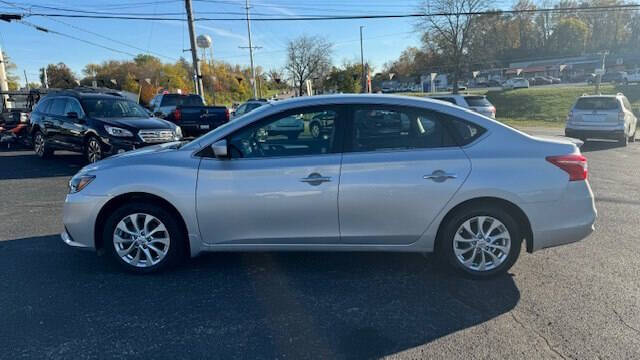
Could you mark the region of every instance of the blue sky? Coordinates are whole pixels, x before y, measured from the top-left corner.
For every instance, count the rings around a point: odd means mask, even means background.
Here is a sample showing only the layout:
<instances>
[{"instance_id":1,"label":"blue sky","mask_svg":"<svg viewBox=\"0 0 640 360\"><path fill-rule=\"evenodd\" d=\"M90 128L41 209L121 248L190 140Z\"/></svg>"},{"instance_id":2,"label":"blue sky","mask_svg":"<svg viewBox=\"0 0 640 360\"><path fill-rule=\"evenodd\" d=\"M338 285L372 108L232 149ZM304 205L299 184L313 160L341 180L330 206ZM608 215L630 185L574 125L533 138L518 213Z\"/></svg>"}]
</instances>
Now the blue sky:
<instances>
[{"instance_id":1,"label":"blue sky","mask_svg":"<svg viewBox=\"0 0 640 360\"><path fill-rule=\"evenodd\" d=\"M255 63L266 69L284 66L287 40L303 34L324 36L334 44L333 61L339 65L344 60L359 60L359 26L364 25L364 44L365 58L379 70L386 61L395 59L405 47L419 45L419 36L414 27L415 19L377 19L373 20L338 20L324 21L252 22L252 34L254 45L263 47L254 53ZM34 24L123 51L135 54L143 52L124 45L125 43L150 52L164 55L162 61L172 61L183 55L190 60L190 54L182 51L189 48L188 33L185 22L57 18L31 16L25 19ZM132 59L130 55L119 53L53 34L44 33L19 23L0 22L0 45L18 67L18 74L22 76L25 69L30 81L37 81L38 69L49 63L65 62L81 77L83 65L111 59L123 60ZM415 12L420 0L322 0L251 0L252 13L276 16L330 15L401 13ZM16 6L0 2L0 12L25 12L14 7L31 8L34 13L63 13L55 10L31 7L35 5L99 12L148 15L184 12L184 0L7 0ZM204 21L196 23L196 33L211 35L214 45L214 58L232 63L249 64L248 51L237 47L248 45L246 21ZM211 12L240 13L244 11L244 0L193 0L194 17L242 17L234 14L215 15ZM86 30L107 36L120 42L110 41L87 32Z\"/></svg>"}]
</instances>

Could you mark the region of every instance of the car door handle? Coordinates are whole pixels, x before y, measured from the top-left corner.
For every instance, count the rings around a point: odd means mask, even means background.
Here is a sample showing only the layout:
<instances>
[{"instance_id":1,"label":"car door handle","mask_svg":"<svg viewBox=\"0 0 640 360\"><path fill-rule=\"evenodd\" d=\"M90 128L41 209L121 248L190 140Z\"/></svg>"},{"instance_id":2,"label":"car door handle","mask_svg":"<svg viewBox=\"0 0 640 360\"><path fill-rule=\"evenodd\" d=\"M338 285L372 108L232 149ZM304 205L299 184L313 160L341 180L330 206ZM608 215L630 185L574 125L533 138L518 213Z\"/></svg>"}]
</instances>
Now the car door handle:
<instances>
[{"instance_id":1,"label":"car door handle","mask_svg":"<svg viewBox=\"0 0 640 360\"><path fill-rule=\"evenodd\" d=\"M319 185L324 182L329 182L331 181L331 177L322 176L321 174L317 173L313 173L308 176L309 177L303 178L302 177L299 181L307 183L313 186L315 186Z\"/></svg>"},{"instance_id":2,"label":"car door handle","mask_svg":"<svg viewBox=\"0 0 640 360\"><path fill-rule=\"evenodd\" d=\"M432 174L423 176L423 179L428 180L432 180L435 182L443 182L447 180L448 179L456 179L458 175L451 173L447 173L442 170L437 170L432 173Z\"/></svg>"}]
</instances>

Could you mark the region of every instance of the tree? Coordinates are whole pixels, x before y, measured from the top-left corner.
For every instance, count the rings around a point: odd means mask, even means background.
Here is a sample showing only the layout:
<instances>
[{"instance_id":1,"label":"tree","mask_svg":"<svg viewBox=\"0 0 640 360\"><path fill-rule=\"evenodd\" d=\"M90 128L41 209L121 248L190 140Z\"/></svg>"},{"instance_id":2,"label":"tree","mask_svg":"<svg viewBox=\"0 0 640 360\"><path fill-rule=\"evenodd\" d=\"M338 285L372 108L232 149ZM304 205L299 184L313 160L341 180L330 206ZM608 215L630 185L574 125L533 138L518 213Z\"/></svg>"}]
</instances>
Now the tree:
<instances>
[{"instance_id":1,"label":"tree","mask_svg":"<svg viewBox=\"0 0 640 360\"><path fill-rule=\"evenodd\" d=\"M467 14L485 10L486 8L486 0L434 0L423 2L420 9L421 13L428 15L432 13L448 14L441 16L427 16L422 18L419 25L425 33L432 33L433 37L430 40L435 50L441 52L449 61L452 67L453 89L454 93L458 93L458 79L460 78L463 66L465 61L468 57L468 46L470 42L472 25L476 17Z\"/></svg>"},{"instance_id":2,"label":"tree","mask_svg":"<svg viewBox=\"0 0 640 360\"><path fill-rule=\"evenodd\" d=\"M588 32L588 25L576 18L567 18L559 21L554 28L553 33L551 37L551 41L556 51L568 55L579 55L584 51Z\"/></svg>"},{"instance_id":3,"label":"tree","mask_svg":"<svg viewBox=\"0 0 640 360\"><path fill-rule=\"evenodd\" d=\"M46 69L47 78L48 82L48 86L52 88L73 88L77 86L77 80L75 76L69 67L61 62L57 64L49 64ZM40 77L41 83L45 84L44 83L44 75L41 71Z\"/></svg>"},{"instance_id":4,"label":"tree","mask_svg":"<svg viewBox=\"0 0 640 360\"><path fill-rule=\"evenodd\" d=\"M360 93L362 88L362 83L361 79L362 75L362 65L358 62L349 63L345 61L341 68L336 67L332 67L331 71L328 76L327 85L335 90L335 91L343 93Z\"/></svg>"},{"instance_id":5,"label":"tree","mask_svg":"<svg viewBox=\"0 0 640 360\"><path fill-rule=\"evenodd\" d=\"M329 70L331 63L332 44L322 37L314 36L313 37L304 35L293 40L289 41L287 49L287 63L285 68L290 72L293 79L299 95L303 94L304 85L307 80L315 78L322 78Z\"/></svg>"}]
</instances>

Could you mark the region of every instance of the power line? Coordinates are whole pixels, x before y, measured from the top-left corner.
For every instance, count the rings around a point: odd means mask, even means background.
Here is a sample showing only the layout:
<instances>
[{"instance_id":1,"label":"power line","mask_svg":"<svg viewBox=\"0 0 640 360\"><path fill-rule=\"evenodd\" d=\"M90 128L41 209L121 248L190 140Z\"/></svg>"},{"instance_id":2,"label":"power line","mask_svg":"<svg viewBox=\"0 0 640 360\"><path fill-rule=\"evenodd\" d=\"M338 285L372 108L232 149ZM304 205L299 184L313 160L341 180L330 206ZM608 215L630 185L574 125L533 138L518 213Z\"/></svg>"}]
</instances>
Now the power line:
<instances>
[{"instance_id":1,"label":"power line","mask_svg":"<svg viewBox=\"0 0 640 360\"><path fill-rule=\"evenodd\" d=\"M439 17L450 16L480 16L512 14L533 13L555 13L578 12L611 11L616 11L640 8L640 4L624 4L622 5L613 5L582 7L549 8L539 9L505 10L498 10L467 12L414 13L374 15L359 14L338 16L315 15L295 16L265 17L260 17L252 18L253 21L314 21L337 20L374 19L417 18ZM75 18L110 19L135 20L158 21L184 21L184 18L166 17L134 16L118 16L96 15L36 13L32 13L24 14L24 16L41 16ZM232 17L219 17L215 18L205 17L200 17L193 20L196 21L246 21L246 18Z\"/></svg>"},{"instance_id":2,"label":"power line","mask_svg":"<svg viewBox=\"0 0 640 360\"><path fill-rule=\"evenodd\" d=\"M162 54L150 51L146 51L141 48L116 39L114 39L96 32L82 28L72 24L67 23L61 20L50 18L49 20L56 22L75 29L81 31L85 32L104 39L126 46L140 51L148 53L152 53L157 56L172 60L177 60L177 58L170 57ZM17 8L26 9L8 1L0 0L0 2L4 3ZM119 52L124 53L129 53L116 50ZM108 48L113 51L116 49ZM48 32L52 32L50 29Z\"/></svg>"},{"instance_id":3,"label":"power line","mask_svg":"<svg viewBox=\"0 0 640 360\"><path fill-rule=\"evenodd\" d=\"M75 36L49 29L29 22L24 20L18 21L24 25L34 28L39 31L53 34L71 39L89 44L98 47L115 52L135 57L136 55L128 52L116 49L106 46L87 40L76 37Z\"/></svg>"}]
</instances>

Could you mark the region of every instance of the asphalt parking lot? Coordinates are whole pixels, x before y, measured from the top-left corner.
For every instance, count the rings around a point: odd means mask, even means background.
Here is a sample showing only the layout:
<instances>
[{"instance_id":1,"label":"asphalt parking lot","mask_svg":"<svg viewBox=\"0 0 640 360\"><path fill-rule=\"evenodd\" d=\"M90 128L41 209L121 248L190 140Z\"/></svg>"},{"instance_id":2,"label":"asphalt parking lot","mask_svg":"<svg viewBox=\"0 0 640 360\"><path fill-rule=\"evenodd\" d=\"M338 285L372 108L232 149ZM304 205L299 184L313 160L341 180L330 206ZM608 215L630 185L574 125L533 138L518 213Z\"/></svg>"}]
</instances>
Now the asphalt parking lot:
<instances>
[{"instance_id":1,"label":"asphalt parking lot","mask_svg":"<svg viewBox=\"0 0 640 360\"><path fill-rule=\"evenodd\" d=\"M65 153L45 162L29 151L0 151L0 359L31 358L252 358L281 359L320 358L491 358L640 359L640 142L622 148L611 142L586 143L582 150L589 159L590 179L596 198L598 214L595 233L581 242L522 256L507 276L480 282L461 279L438 269L433 260L414 254L350 253L264 253L210 254L196 258L179 268L156 276L134 276L122 272L104 257L68 248L60 242L61 214L68 179L82 166L81 156Z\"/></svg>"}]
</instances>

